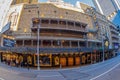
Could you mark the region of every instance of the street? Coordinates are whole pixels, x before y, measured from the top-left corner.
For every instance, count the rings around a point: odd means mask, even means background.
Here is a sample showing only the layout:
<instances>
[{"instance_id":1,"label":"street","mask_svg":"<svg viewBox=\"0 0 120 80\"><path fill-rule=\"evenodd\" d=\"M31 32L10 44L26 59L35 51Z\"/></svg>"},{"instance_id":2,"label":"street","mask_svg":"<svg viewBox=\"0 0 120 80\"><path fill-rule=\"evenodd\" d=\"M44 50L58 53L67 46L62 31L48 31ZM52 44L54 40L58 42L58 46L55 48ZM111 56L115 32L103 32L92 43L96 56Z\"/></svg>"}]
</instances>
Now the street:
<instances>
[{"instance_id":1,"label":"street","mask_svg":"<svg viewBox=\"0 0 120 80\"><path fill-rule=\"evenodd\" d=\"M41 70L39 71L31 69L30 70L22 68L19 68L8 66L2 63L0 65L0 80L119 80L120 78L119 73L120 75L120 56L113 58L109 60L99 63L86 66L79 67L75 68L63 69L45 70Z\"/></svg>"}]
</instances>

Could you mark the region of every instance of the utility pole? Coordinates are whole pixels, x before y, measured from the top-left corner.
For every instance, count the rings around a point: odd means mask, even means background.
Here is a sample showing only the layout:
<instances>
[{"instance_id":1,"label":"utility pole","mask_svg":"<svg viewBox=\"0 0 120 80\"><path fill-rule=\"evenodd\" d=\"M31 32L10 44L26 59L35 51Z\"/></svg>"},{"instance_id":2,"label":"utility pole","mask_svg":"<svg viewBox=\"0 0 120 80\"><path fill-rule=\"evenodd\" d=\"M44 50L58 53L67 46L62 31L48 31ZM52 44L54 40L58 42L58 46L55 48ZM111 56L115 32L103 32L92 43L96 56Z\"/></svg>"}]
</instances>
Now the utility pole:
<instances>
[{"instance_id":1,"label":"utility pole","mask_svg":"<svg viewBox=\"0 0 120 80\"><path fill-rule=\"evenodd\" d=\"M103 63L104 61L104 34L102 34L102 44L103 56Z\"/></svg>"},{"instance_id":2,"label":"utility pole","mask_svg":"<svg viewBox=\"0 0 120 80\"><path fill-rule=\"evenodd\" d=\"M40 53L39 46L40 34L40 24L39 13L39 9L38 12L38 19L39 23L38 21L37 32L37 56L38 54L37 59L38 64L37 69L40 70L40 60L39 51Z\"/></svg>"}]
</instances>

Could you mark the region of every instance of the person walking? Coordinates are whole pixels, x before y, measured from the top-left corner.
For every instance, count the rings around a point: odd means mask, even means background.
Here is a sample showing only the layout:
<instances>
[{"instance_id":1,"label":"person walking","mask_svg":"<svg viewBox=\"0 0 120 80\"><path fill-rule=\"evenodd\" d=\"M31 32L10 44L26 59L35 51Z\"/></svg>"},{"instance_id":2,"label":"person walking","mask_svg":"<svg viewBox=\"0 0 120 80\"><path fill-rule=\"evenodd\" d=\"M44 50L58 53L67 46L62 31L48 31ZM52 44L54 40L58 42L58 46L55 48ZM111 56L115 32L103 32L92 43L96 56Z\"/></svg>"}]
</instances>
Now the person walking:
<instances>
[{"instance_id":1,"label":"person walking","mask_svg":"<svg viewBox=\"0 0 120 80\"><path fill-rule=\"evenodd\" d=\"M16 67L18 67L19 63L18 59L16 59Z\"/></svg>"},{"instance_id":2,"label":"person walking","mask_svg":"<svg viewBox=\"0 0 120 80\"><path fill-rule=\"evenodd\" d=\"M29 62L27 62L27 68L29 71L30 66Z\"/></svg>"}]
</instances>

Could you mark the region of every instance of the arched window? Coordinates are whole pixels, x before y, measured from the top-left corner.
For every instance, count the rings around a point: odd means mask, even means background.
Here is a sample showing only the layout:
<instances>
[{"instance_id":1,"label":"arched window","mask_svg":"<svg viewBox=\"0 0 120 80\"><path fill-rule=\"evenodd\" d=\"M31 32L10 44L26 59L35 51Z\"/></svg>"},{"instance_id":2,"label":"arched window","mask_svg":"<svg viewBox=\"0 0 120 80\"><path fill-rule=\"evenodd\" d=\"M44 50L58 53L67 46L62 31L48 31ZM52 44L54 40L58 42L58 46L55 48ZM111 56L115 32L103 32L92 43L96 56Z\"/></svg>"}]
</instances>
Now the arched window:
<instances>
[{"instance_id":1,"label":"arched window","mask_svg":"<svg viewBox=\"0 0 120 80\"><path fill-rule=\"evenodd\" d=\"M11 30L16 30L16 28L18 20L19 13L16 12L12 12L9 16L9 20L7 21L11 22Z\"/></svg>"}]
</instances>

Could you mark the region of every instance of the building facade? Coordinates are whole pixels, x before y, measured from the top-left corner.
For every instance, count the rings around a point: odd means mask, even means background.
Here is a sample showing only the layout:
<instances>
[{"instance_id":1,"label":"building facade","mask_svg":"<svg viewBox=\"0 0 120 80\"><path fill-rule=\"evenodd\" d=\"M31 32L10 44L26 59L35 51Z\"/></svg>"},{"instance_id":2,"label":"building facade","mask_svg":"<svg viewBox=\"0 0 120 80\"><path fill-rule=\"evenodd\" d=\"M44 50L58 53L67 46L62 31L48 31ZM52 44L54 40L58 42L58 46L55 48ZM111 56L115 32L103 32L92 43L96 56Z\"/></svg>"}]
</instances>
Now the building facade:
<instances>
[{"instance_id":1,"label":"building facade","mask_svg":"<svg viewBox=\"0 0 120 80\"><path fill-rule=\"evenodd\" d=\"M115 24L114 24L110 21L107 19L107 17L101 14L93 8L88 8L85 10L86 12L87 13L91 16L93 16L93 20L95 27L96 25L96 30L94 30L95 28L90 31L93 32L91 31L96 32L97 30L98 35L98 39L101 39L99 40L106 42L107 40L109 45L104 47L108 47L109 49L113 49L118 50L119 48L119 32Z\"/></svg>"},{"instance_id":2,"label":"building facade","mask_svg":"<svg viewBox=\"0 0 120 80\"><path fill-rule=\"evenodd\" d=\"M90 64L102 61L104 57L105 61L106 60L116 55L113 53L113 49L109 50L109 46L106 42L106 48L103 55L103 41L100 40L104 38L101 37L101 34L104 33L109 33L105 35L110 36L108 27L106 21L104 21L104 17L102 14L96 13L93 15L86 13L84 9L79 8L79 9L73 6L66 4L66 5L62 2L64 4L60 4L56 2L49 2L47 3L27 4L22 4L12 5L12 6L7 16L8 16L7 21L11 20L11 27L10 31L6 32L5 34L10 36L14 36L15 42L16 40L15 47L7 48L1 48L2 54L1 52L2 59L0 60L5 61L7 61L11 59L14 60L19 60L19 63L23 63L25 66L25 62L30 62L28 63L32 66L37 66L37 61L38 61L36 52L38 39L38 29L40 30L39 43L40 49L39 47L40 53L39 52L40 60L40 66L43 67L56 67L63 66L61 67L75 66L79 66L85 64ZM111 43L110 39L107 39L108 42ZM103 17L103 19L97 20L102 17L101 16ZM105 55L105 57L102 56ZM60 5L55 5L58 4ZM101 31L105 30L102 32Z\"/></svg>"}]
</instances>

